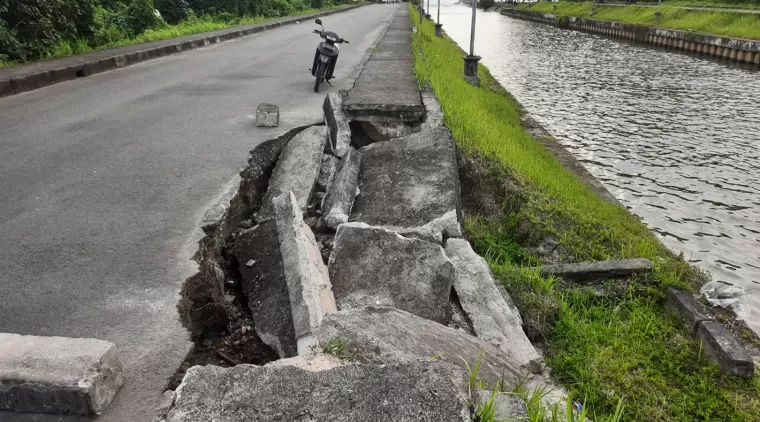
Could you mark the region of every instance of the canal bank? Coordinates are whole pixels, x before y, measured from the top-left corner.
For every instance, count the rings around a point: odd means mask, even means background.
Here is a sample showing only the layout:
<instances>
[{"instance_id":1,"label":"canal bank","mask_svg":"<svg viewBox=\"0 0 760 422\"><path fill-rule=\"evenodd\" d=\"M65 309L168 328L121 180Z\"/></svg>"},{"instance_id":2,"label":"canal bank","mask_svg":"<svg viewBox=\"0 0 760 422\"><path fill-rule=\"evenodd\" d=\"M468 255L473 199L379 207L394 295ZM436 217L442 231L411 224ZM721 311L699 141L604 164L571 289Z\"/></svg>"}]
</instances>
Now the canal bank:
<instances>
[{"instance_id":1,"label":"canal bank","mask_svg":"<svg viewBox=\"0 0 760 422\"><path fill-rule=\"evenodd\" d=\"M607 21L550 13L535 12L511 8L501 10L502 15L553 25L561 28L582 31L612 38L632 41L655 46L747 64L760 65L760 41L725 37L687 31Z\"/></svg>"},{"instance_id":2,"label":"canal bank","mask_svg":"<svg viewBox=\"0 0 760 422\"><path fill-rule=\"evenodd\" d=\"M432 23L426 22L415 40L418 80L429 80L441 102L447 126L452 130L461 155L460 170L463 186L463 201L472 207L464 220L468 237L508 289L525 318L537 323L538 341L544 344L552 374L568 386L575 397L584 397L600 421L613 416L622 400L625 406L624 420L750 420L758 411L757 395L760 390L757 380L741 381L720 373L705 360L699 345L670 313L664 303L665 289L673 285L697 287L704 278L678 257L669 252L646 227L623 208L598 198L521 127L521 108L482 66L483 89L471 87L462 80L461 50L449 40L434 37ZM533 273L529 268L553 255L559 260L590 261L613 258L647 257L657 264L651 276L631 279L624 283L583 290ZM467 28L442 12L442 23L456 32ZM491 42L505 42L491 31ZM521 79L526 76L515 72L510 76ZM479 195L465 195L477 191Z\"/></svg>"}]
</instances>

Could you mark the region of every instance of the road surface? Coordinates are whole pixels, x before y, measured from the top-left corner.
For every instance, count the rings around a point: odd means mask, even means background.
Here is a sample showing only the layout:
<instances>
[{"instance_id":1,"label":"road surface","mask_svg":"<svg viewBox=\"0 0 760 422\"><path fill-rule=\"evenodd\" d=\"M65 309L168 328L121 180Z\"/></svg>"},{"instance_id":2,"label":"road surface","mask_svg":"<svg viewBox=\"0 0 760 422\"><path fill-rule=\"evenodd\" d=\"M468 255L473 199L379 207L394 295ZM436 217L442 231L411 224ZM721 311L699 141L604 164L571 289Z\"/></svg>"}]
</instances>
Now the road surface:
<instances>
[{"instance_id":1,"label":"road surface","mask_svg":"<svg viewBox=\"0 0 760 422\"><path fill-rule=\"evenodd\" d=\"M0 301L0 332L51 336L92 337L115 342L126 369L127 383L99 421L150 422L163 389L191 346L185 331L179 324L175 308L181 283L197 269L190 259L202 234L197 226L204 211L227 189L237 173L246 163L248 150L291 127L320 121L325 92L336 91L356 67L400 5L372 5L322 18L326 29L335 31L352 43L341 46L334 87L315 95L309 69L319 37L310 33L317 25L309 21L25 93L0 99ZM275 130L254 128L255 107L263 101L281 106L281 125ZM0 413L0 421L73 421L81 418Z\"/></svg>"}]
</instances>

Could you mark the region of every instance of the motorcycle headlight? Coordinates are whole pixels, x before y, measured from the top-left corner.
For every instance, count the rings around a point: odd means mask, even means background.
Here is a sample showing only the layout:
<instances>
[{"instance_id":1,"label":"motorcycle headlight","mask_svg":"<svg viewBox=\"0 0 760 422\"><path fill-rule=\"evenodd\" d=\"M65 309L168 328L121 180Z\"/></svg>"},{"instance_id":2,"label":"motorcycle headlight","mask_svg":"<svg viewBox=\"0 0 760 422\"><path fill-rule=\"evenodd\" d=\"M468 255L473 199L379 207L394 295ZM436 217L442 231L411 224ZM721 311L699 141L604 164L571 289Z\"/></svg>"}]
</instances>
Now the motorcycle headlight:
<instances>
[{"instance_id":1,"label":"motorcycle headlight","mask_svg":"<svg viewBox=\"0 0 760 422\"><path fill-rule=\"evenodd\" d=\"M331 36L327 36L326 38L327 40L332 42L336 42L337 40L336 38Z\"/></svg>"}]
</instances>

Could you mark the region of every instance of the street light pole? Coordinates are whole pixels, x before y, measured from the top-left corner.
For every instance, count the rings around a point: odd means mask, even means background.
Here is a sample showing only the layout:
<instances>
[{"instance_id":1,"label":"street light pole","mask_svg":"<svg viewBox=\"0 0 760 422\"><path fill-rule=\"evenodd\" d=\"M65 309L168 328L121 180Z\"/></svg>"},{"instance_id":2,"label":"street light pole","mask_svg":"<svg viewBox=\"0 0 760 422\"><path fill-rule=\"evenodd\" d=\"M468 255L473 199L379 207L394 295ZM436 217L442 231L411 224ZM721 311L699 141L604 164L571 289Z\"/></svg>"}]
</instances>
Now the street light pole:
<instances>
[{"instance_id":1,"label":"street light pole","mask_svg":"<svg viewBox=\"0 0 760 422\"><path fill-rule=\"evenodd\" d=\"M442 25L440 22L440 0L438 0L437 11L437 23L433 26L435 26L435 35L440 38L442 37L442 32L441 27L442 29Z\"/></svg>"},{"instance_id":2,"label":"street light pole","mask_svg":"<svg viewBox=\"0 0 760 422\"><path fill-rule=\"evenodd\" d=\"M478 63L481 57L475 56L474 52L477 8L477 0L472 0L472 17L471 30L470 51L468 56L463 57L465 62L464 77L471 84L479 87L481 82L478 73Z\"/></svg>"},{"instance_id":3,"label":"street light pole","mask_svg":"<svg viewBox=\"0 0 760 422\"><path fill-rule=\"evenodd\" d=\"M430 0L427 0L427 7L426 18L429 19L431 18L430 11Z\"/></svg>"}]
</instances>

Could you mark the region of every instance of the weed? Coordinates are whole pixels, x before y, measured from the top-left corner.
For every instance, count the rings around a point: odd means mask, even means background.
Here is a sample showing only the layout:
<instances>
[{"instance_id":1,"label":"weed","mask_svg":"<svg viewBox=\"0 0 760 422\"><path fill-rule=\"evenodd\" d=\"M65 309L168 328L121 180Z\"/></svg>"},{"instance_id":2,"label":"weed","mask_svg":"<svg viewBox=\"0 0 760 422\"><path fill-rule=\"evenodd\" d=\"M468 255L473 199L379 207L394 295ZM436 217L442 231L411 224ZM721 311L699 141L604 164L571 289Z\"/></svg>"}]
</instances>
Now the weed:
<instances>
[{"instance_id":1,"label":"weed","mask_svg":"<svg viewBox=\"0 0 760 422\"><path fill-rule=\"evenodd\" d=\"M331 338L324 346L322 352L327 355L331 355L341 360L351 360L352 356L346 352L346 344L345 340L338 338Z\"/></svg>"}]
</instances>

